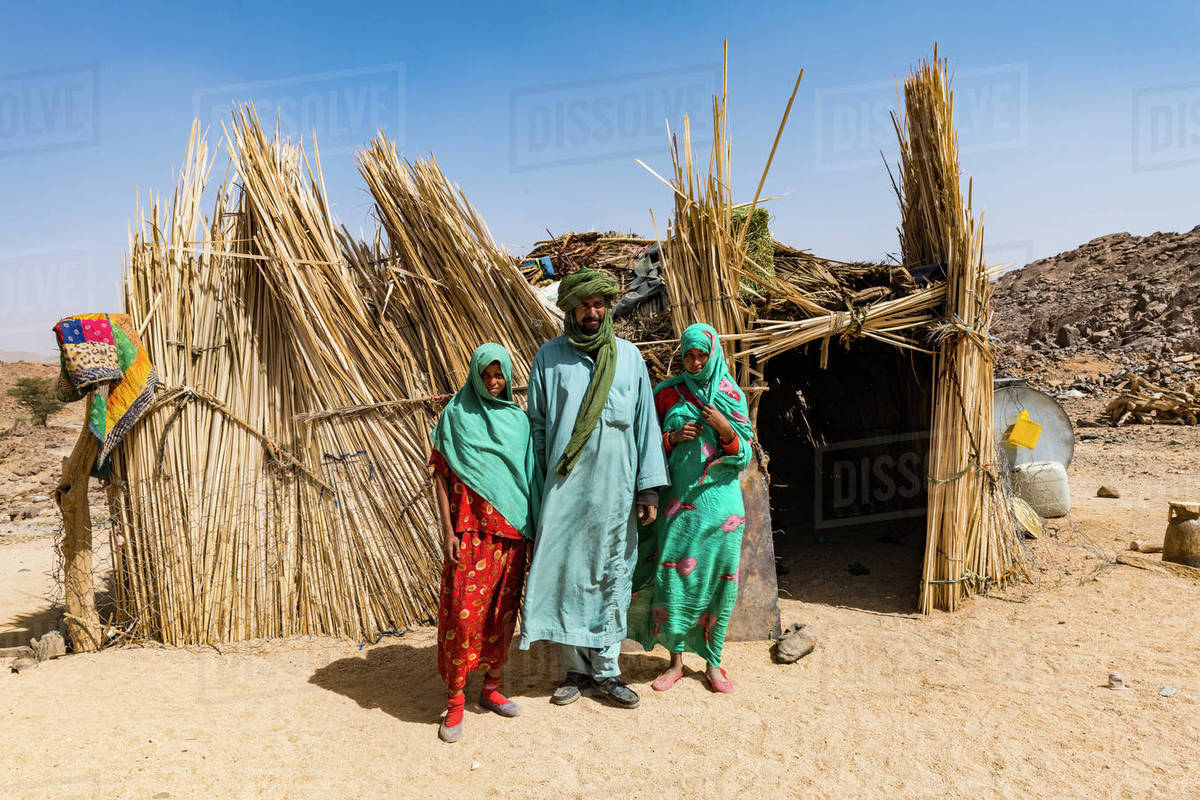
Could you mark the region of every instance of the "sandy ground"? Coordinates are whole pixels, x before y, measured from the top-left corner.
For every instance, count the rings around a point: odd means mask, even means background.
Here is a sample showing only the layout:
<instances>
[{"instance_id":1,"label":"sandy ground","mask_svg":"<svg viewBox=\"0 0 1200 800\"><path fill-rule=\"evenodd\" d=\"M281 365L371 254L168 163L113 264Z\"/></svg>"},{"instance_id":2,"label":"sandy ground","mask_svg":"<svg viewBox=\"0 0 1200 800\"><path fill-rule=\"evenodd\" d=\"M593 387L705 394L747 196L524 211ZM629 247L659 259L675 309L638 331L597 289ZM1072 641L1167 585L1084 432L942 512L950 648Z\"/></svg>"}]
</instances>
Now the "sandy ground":
<instances>
[{"instance_id":1,"label":"sandy ground","mask_svg":"<svg viewBox=\"0 0 1200 800\"><path fill-rule=\"evenodd\" d=\"M620 711L588 698L563 709L546 702L559 674L551 652L514 653L505 686L525 712L513 721L469 708L463 740L452 747L435 739L443 692L436 675L433 631L424 628L368 646L331 639L293 639L213 649L126 648L59 659L22 675L0 672L3 743L0 760L4 797L657 797L672 793L718 797L1200 797L1200 674L1200 584L1110 563L1131 538L1162 538L1168 498L1200 497L1199 428L1078 429L1098 437L1080 441L1070 475L1075 509L1029 548L1031 578L999 597L977 599L956 615L913 616L920 550L875 543L837 542L796 552L782 581L782 620L809 622L819 633L818 650L795 665L772 665L766 643L728 644L725 664L738 689L732 696L711 695L695 674L661 696L647 686L666 661L662 653L625 655L625 675L644 698L641 709ZM48 519L41 532L0 525L0 630L17 639L48 609L41 593L52 564ZM1101 687L1114 669L1133 685L1121 693ZM851 577L844 566L857 559L873 566L870 576ZM1119 487L1120 500L1094 497L1101 482ZM1096 413L1087 403L1070 410L1076 418Z\"/></svg>"}]
</instances>

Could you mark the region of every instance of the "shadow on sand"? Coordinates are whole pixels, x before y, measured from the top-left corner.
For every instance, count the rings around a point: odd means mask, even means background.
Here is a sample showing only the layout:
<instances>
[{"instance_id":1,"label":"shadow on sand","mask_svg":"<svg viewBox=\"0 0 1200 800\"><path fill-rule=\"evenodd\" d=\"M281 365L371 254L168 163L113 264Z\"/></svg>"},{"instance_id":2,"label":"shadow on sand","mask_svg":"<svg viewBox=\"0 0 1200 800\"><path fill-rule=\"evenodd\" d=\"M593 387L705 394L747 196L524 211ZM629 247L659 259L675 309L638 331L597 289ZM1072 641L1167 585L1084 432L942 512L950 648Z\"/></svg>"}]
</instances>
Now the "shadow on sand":
<instances>
[{"instance_id":1,"label":"shadow on sand","mask_svg":"<svg viewBox=\"0 0 1200 800\"><path fill-rule=\"evenodd\" d=\"M352 699L363 709L378 709L400 720L419 723L436 723L445 708L445 687L439 675L436 660L436 644L399 644L377 645L367 650L364 657L350 657L339 659L317 670L309 679L309 683ZM519 703L524 699L545 700L562 679L556 646L547 642L537 642L524 652L513 643L500 690ZM645 684L653 680L669 663L664 650L644 654L639 646L627 641L626 648L636 647L639 652L623 652L621 659L623 678L630 684ZM477 671L469 677L467 687L467 713L486 713L474 702L483 674Z\"/></svg>"}]
</instances>

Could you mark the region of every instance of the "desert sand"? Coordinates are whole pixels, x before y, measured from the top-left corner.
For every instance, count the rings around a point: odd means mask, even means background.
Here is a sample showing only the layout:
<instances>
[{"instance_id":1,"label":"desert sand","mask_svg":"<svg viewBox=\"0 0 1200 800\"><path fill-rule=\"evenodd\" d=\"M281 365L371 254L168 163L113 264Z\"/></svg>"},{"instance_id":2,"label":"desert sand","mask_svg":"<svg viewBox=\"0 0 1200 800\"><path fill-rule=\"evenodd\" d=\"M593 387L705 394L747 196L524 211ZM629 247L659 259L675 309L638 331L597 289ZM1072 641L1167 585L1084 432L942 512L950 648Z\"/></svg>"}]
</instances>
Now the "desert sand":
<instances>
[{"instance_id":1,"label":"desert sand","mask_svg":"<svg viewBox=\"0 0 1200 800\"><path fill-rule=\"evenodd\" d=\"M663 695L648 688L667 657L631 651L622 658L626 677L644 699L635 711L608 707L589 697L562 709L547 702L559 673L551 650L513 651L504 689L524 708L512 721L469 707L462 742L446 746L435 737L443 693L435 670L435 633L427 627L371 643L299 638L204 648L124 647L49 661L24 674L0 672L4 743L0 756L4 797L430 797L825 797L1200 797L1200 585L1111 562L1132 538L1161 539L1168 499L1200 495L1199 428L1133 427L1090 429L1097 437L1080 441L1071 468L1072 517L1054 521L1028 552L1030 578L995 596L977 598L956 614L913 615L921 548L847 541L796 550L781 581L781 619L810 623L819 636L815 653L790 666L771 663L767 642L729 644L724 652L735 694L714 696L694 673ZM0 525L0 636L14 644L54 618L45 593L52 590L54 514ZM1076 419L1095 415L1099 401L1083 399L1069 409ZM1103 688L1111 670L1132 684L1125 692ZM855 559L872 565L872 575L853 577L844 568ZM1120 500L1096 498L1101 482L1121 488ZM73 423L63 422L60 434L69 449Z\"/></svg>"}]
</instances>

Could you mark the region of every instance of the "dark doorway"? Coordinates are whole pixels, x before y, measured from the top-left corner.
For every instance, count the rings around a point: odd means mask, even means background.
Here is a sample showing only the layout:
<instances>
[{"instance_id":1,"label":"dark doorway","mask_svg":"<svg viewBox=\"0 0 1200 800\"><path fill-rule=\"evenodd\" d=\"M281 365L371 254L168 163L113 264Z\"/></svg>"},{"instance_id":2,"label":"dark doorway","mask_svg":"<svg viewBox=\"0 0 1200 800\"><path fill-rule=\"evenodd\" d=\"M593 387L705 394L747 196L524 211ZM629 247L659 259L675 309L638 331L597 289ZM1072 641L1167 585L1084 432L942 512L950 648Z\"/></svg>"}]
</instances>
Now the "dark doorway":
<instances>
[{"instance_id":1,"label":"dark doorway","mask_svg":"<svg viewBox=\"0 0 1200 800\"><path fill-rule=\"evenodd\" d=\"M769 387L760 404L757 432L770 458L771 496L781 595L794 599L891 612L911 612L916 610L926 527L926 475L931 405L932 357L864 338L847 349L831 343L827 366L821 369L819 343L776 357L769 362L766 377Z\"/></svg>"}]
</instances>

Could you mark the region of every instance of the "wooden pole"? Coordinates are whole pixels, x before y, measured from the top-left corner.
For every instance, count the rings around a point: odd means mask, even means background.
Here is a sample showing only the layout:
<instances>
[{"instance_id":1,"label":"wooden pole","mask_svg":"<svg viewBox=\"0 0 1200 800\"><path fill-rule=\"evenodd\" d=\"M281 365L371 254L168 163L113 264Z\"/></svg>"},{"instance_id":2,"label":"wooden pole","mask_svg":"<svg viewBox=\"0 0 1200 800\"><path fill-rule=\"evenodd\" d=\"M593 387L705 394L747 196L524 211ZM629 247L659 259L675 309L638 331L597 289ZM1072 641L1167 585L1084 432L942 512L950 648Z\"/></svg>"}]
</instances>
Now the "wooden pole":
<instances>
[{"instance_id":1,"label":"wooden pole","mask_svg":"<svg viewBox=\"0 0 1200 800\"><path fill-rule=\"evenodd\" d=\"M93 574L92 531L87 494L91 468L98 453L98 441L89 428L85 417L83 428L70 456L64 460L62 476L55 492L55 499L61 510L64 526L62 549L64 564L64 589L67 627L70 634L74 652L93 652L100 648L100 624L95 605Z\"/></svg>"}]
</instances>

